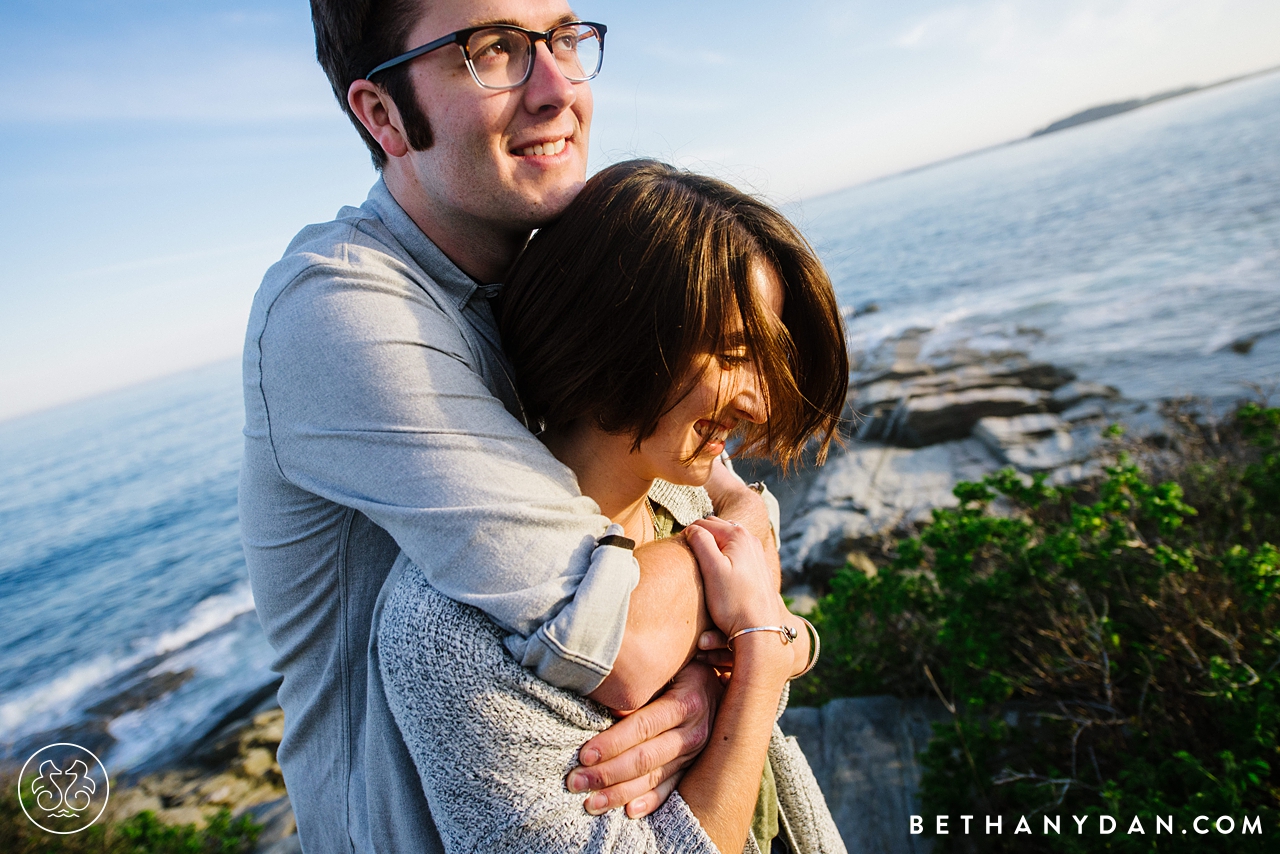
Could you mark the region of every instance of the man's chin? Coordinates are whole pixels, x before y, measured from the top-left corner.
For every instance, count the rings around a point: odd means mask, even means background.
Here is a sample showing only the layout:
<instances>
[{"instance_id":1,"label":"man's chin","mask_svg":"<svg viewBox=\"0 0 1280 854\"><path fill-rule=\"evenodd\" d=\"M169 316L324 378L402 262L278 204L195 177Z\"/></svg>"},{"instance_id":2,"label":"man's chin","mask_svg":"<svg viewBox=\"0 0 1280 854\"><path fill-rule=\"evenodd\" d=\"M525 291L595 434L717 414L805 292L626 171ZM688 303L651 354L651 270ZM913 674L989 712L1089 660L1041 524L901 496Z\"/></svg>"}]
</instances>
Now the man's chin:
<instances>
[{"instance_id":1,"label":"man's chin","mask_svg":"<svg viewBox=\"0 0 1280 854\"><path fill-rule=\"evenodd\" d=\"M584 159L578 156L566 157L561 155L554 158L511 156L508 179L513 188L527 199L533 207L546 212L544 216L549 220L558 217L582 189L586 181L586 165Z\"/></svg>"},{"instance_id":2,"label":"man's chin","mask_svg":"<svg viewBox=\"0 0 1280 854\"><path fill-rule=\"evenodd\" d=\"M531 206L532 220L529 227L538 228L548 224L559 218L564 211L580 192L585 184L585 180L579 179L560 186L548 189L541 193L541 198Z\"/></svg>"}]
</instances>

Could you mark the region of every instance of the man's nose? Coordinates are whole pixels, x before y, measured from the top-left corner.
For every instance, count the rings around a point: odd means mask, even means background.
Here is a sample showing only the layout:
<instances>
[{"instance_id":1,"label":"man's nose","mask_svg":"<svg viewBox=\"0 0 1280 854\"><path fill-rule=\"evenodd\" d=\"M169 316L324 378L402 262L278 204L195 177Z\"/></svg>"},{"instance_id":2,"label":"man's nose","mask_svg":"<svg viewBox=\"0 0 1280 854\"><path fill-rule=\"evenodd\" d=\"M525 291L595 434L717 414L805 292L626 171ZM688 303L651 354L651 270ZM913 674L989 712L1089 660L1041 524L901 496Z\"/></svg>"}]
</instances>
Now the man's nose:
<instances>
[{"instance_id":1,"label":"man's nose","mask_svg":"<svg viewBox=\"0 0 1280 854\"><path fill-rule=\"evenodd\" d=\"M557 112L570 106L576 98L575 84L567 79L561 70L552 52L545 41L535 42L534 49L533 67L524 88L525 103L531 112L540 112L549 108Z\"/></svg>"}]
</instances>

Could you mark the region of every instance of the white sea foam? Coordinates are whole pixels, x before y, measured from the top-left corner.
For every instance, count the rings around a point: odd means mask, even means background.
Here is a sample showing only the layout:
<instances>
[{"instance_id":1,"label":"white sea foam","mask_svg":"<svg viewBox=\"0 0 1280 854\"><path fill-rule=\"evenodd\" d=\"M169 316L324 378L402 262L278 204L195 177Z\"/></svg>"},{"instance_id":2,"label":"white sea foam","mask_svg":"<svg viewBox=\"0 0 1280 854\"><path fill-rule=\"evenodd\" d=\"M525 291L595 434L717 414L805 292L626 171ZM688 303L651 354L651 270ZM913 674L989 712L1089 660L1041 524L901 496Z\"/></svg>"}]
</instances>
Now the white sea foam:
<instances>
[{"instance_id":1,"label":"white sea foam","mask_svg":"<svg viewBox=\"0 0 1280 854\"><path fill-rule=\"evenodd\" d=\"M254 609L252 594L246 582L226 593L208 597L195 605L181 625L157 636L136 641L131 653L120 656L101 656L88 663L78 665L49 681L34 687L0 705L0 740L11 741L28 734L64 724L75 715L78 699L153 656L163 656L191 647L194 643L225 626L237 617ZM151 673L180 669L165 662L156 666Z\"/></svg>"},{"instance_id":2,"label":"white sea foam","mask_svg":"<svg viewBox=\"0 0 1280 854\"><path fill-rule=\"evenodd\" d=\"M149 655L161 655L185 647L194 641L227 624L237 617L254 609L252 593L247 583L243 583L227 593L206 598L194 607L183 625L148 642L143 643L144 648L149 646Z\"/></svg>"},{"instance_id":3,"label":"white sea foam","mask_svg":"<svg viewBox=\"0 0 1280 854\"><path fill-rule=\"evenodd\" d=\"M11 740L25 733L45 728L57 722L70 710L76 699L89 689L106 681L142 659L135 656L113 659L107 656L102 656L92 661L76 666L60 676L0 705L0 739Z\"/></svg>"},{"instance_id":4,"label":"white sea foam","mask_svg":"<svg viewBox=\"0 0 1280 854\"><path fill-rule=\"evenodd\" d=\"M179 671L190 667L196 670L194 677L179 690L166 695L142 708L129 711L110 722L108 730L117 741L104 759L110 768L131 767L148 760L166 747L186 745L202 735L214 719L260 687L268 677L273 652L259 631L220 632L204 637L169 657L149 673L154 676L166 671Z\"/></svg>"}]
</instances>

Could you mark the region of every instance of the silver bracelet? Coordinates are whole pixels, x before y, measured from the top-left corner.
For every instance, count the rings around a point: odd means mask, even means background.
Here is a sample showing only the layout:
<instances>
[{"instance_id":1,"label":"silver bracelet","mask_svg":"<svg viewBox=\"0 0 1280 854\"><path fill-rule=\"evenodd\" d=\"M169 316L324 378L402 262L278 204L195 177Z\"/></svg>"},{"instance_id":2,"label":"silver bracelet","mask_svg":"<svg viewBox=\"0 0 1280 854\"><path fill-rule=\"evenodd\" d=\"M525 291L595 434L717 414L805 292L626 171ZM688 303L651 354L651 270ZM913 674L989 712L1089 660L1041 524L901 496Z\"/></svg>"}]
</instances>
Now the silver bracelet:
<instances>
[{"instance_id":1,"label":"silver bracelet","mask_svg":"<svg viewBox=\"0 0 1280 854\"><path fill-rule=\"evenodd\" d=\"M820 654L821 646L819 635L812 623L804 617L799 615L793 615L805 622L810 638L811 646L809 660L805 668L791 679L797 679L807 674L813 669L817 662Z\"/></svg>"},{"instance_id":2,"label":"silver bracelet","mask_svg":"<svg viewBox=\"0 0 1280 854\"><path fill-rule=\"evenodd\" d=\"M779 633L782 637L782 642L784 645L792 643L798 636L797 630L792 627L786 626L761 626L743 629L736 632L728 638L727 643L728 649L733 650L733 640L742 635L754 632L767 631Z\"/></svg>"}]
</instances>

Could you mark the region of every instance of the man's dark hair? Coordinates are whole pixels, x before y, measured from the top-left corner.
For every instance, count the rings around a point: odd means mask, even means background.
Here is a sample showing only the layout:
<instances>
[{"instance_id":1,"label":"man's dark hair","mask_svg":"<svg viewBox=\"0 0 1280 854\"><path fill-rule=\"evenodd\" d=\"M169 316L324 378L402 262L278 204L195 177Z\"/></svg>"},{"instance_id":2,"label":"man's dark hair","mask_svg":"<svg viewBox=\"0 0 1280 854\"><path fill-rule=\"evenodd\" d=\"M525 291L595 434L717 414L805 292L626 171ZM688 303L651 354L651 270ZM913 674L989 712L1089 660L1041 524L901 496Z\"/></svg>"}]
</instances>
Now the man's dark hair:
<instances>
[{"instance_id":1,"label":"man's dark hair","mask_svg":"<svg viewBox=\"0 0 1280 854\"><path fill-rule=\"evenodd\" d=\"M608 432L633 434L636 447L657 429L659 420L689 392L707 357L743 347L759 373L768 411L766 424L747 424L738 453L771 457L784 466L794 463L810 440L817 438L817 455L821 459L835 434L847 393L848 359L842 319L829 278L804 237L777 210L723 182L652 161L637 160L615 165L594 176L556 222L538 230L513 268L500 298L501 336L527 416L553 431L586 416ZM770 264L785 290L780 325L752 285L750 271L755 264Z\"/></svg>"},{"instance_id":2,"label":"man's dark hair","mask_svg":"<svg viewBox=\"0 0 1280 854\"><path fill-rule=\"evenodd\" d=\"M405 41L421 16L426 0L311 0L317 59L327 75L337 99L370 150L375 167L381 170L387 162L387 155L351 110L346 94L354 81L363 78L376 66L411 48ZM432 136L428 120L417 103L408 71L409 64L405 63L380 73L377 82L388 94L401 114L410 149L421 150L431 147Z\"/></svg>"}]
</instances>

